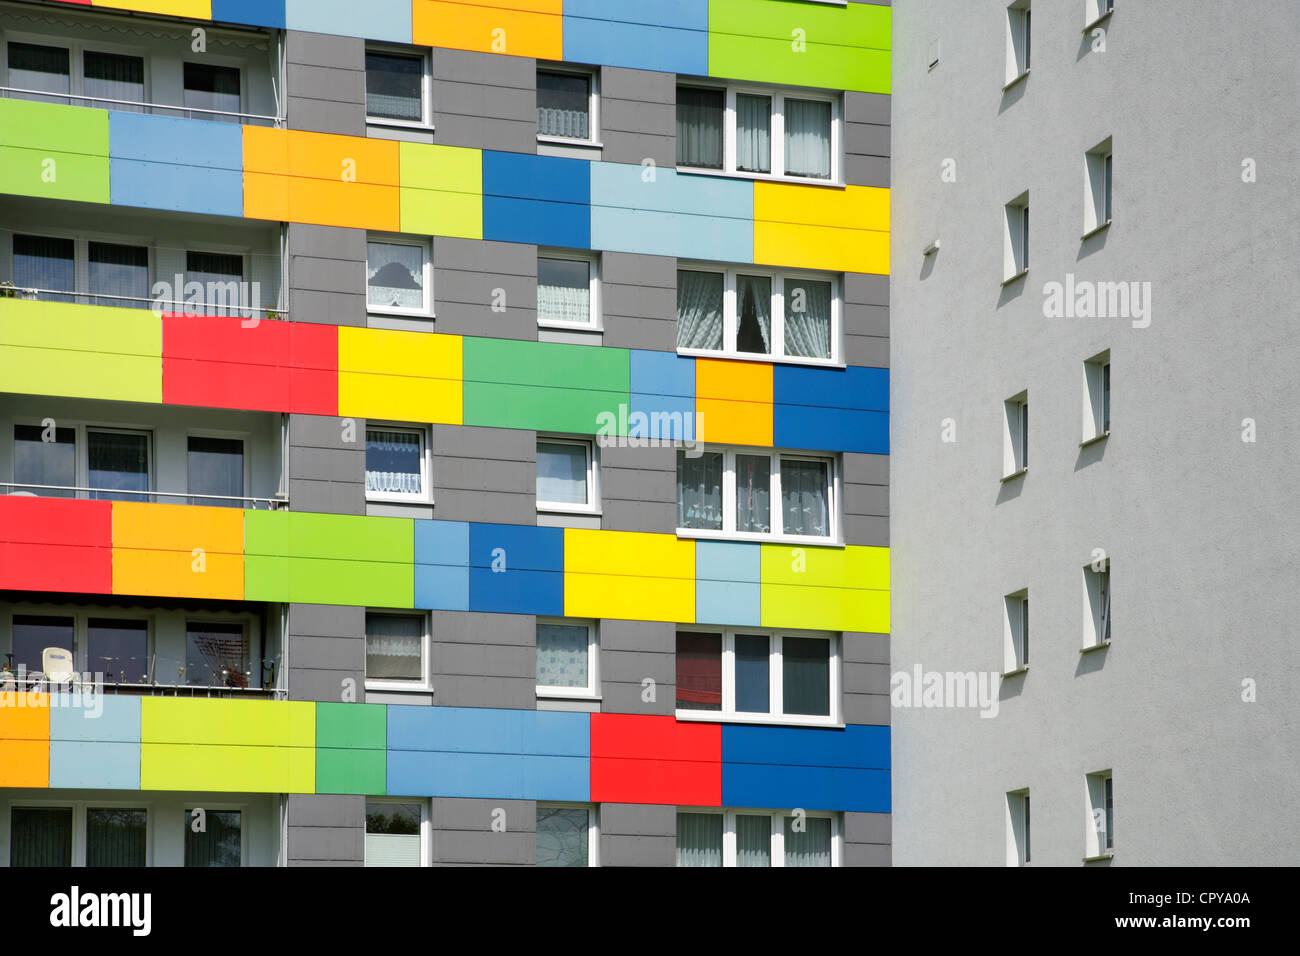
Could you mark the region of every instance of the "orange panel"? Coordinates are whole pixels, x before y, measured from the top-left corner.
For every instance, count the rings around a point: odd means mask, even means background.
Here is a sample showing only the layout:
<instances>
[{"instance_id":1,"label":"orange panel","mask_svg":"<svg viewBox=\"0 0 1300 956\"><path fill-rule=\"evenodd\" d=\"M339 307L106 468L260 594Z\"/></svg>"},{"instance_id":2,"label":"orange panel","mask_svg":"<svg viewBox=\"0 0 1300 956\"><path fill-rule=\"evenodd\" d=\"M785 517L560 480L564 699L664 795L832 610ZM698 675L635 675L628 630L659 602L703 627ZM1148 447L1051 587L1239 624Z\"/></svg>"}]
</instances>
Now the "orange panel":
<instances>
[{"instance_id":1,"label":"orange panel","mask_svg":"<svg viewBox=\"0 0 1300 956\"><path fill-rule=\"evenodd\" d=\"M244 172L269 173L316 179L332 182L399 186L399 147L398 142L361 137L245 126L244 133Z\"/></svg>"},{"instance_id":2,"label":"orange panel","mask_svg":"<svg viewBox=\"0 0 1300 956\"><path fill-rule=\"evenodd\" d=\"M453 0L413 0L413 40L414 44L558 60L562 59L563 35L562 0L475 0L468 2Z\"/></svg>"},{"instance_id":3,"label":"orange panel","mask_svg":"<svg viewBox=\"0 0 1300 956\"><path fill-rule=\"evenodd\" d=\"M113 504L113 593L239 599L244 597L243 510L230 508L124 503Z\"/></svg>"},{"instance_id":4,"label":"orange panel","mask_svg":"<svg viewBox=\"0 0 1300 956\"><path fill-rule=\"evenodd\" d=\"M0 749L0 787L28 787L47 788L49 784L49 730L50 714L47 694L4 692L0 694Z\"/></svg>"},{"instance_id":5,"label":"orange panel","mask_svg":"<svg viewBox=\"0 0 1300 956\"><path fill-rule=\"evenodd\" d=\"M773 372L771 364L710 359L696 359L696 409L699 433L696 438L705 442L749 445L769 447L773 444Z\"/></svg>"}]
</instances>

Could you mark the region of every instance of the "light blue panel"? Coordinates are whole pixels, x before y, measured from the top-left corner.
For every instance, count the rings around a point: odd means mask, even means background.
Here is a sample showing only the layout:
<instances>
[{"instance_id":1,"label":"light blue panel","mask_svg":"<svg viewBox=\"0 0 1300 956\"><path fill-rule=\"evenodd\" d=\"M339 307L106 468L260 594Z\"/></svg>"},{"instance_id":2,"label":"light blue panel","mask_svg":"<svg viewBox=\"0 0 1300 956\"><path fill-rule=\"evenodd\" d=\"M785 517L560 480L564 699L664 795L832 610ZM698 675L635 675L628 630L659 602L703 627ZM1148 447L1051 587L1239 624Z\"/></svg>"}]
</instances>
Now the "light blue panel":
<instances>
[{"instance_id":1,"label":"light blue panel","mask_svg":"<svg viewBox=\"0 0 1300 956\"><path fill-rule=\"evenodd\" d=\"M708 175L682 174L673 169L656 168L653 179L648 181L647 171L640 165L600 162L591 162L590 204L598 206L682 213L711 218L728 218L747 222L752 230L754 185L752 181Z\"/></svg>"},{"instance_id":2,"label":"light blue panel","mask_svg":"<svg viewBox=\"0 0 1300 956\"><path fill-rule=\"evenodd\" d=\"M243 176L241 171L221 170L196 166L159 163L114 158L110 160L110 200L113 204L194 213L239 217L243 215Z\"/></svg>"},{"instance_id":3,"label":"light blue panel","mask_svg":"<svg viewBox=\"0 0 1300 956\"><path fill-rule=\"evenodd\" d=\"M628 435L635 438L678 441L692 441L695 434L694 398L640 393L633 391L629 397L629 412Z\"/></svg>"},{"instance_id":4,"label":"light blue panel","mask_svg":"<svg viewBox=\"0 0 1300 956\"><path fill-rule=\"evenodd\" d=\"M469 567L460 566L417 564L414 569L414 607L420 609L469 611Z\"/></svg>"},{"instance_id":5,"label":"light blue panel","mask_svg":"<svg viewBox=\"0 0 1300 956\"><path fill-rule=\"evenodd\" d=\"M70 741L50 740L50 789L72 788L140 790L140 746L138 742L128 743Z\"/></svg>"},{"instance_id":6,"label":"light blue panel","mask_svg":"<svg viewBox=\"0 0 1300 956\"><path fill-rule=\"evenodd\" d=\"M416 563L461 566L469 566L469 524L464 522L429 520L415 522L414 545L414 559Z\"/></svg>"},{"instance_id":7,"label":"light blue panel","mask_svg":"<svg viewBox=\"0 0 1300 956\"><path fill-rule=\"evenodd\" d=\"M685 29L668 26L624 22L620 20L596 19L570 15L572 3L566 0L563 22L563 47L566 59L576 62L600 63L611 66L673 73L703 75L708 73L708 43L707 22L703 29ZM652 17L660 4L638 3Z\"/></svg>"},{"instance_id":8,"label":"light blue panel","mask_svg":"<svg viewBox=\"0 0 1300 956\"><path fill-rule=\"evenodd\" d=\"M707 32L709 0L658 0L654 3L645 3L640 0L564 0L564 15L600 20L664 26ZM566 45L566 61L583 62L580 58L570 55ZM605 62L597 59L586 62Z\"/></svg>"},{"instance_id":9,"label":"light blue panel","mask_svg":"<svg viewBox=\"0 0 1300 956\"><path fill-rule=\"evenodd\" d=\"M452 753L389 750L387 777L388 792L394 794L467 798L533 799L584 802L590 798L590 763L586 757L551 757L473 753Z\"/></svg>"},{"instance_id":10,"label":"light blue panel","mask_svg":"<svg viewBox=\"0 0 1300 956\"><path fill-rule=\"evenodd\" d=\"M139 744L141 740L141 698L132 696L98 695L92 707L54 706L50 708L50 736L52 741L120 742ZM56 701L71 700L70 695L56 695Z\"/></svg>"},{"instance_id":11,"label":"light blue panel","mask_svg":"<svg viewBox=\"0 0 1300 956\"><path fill-rule=\"evenodd\" d=\"M118 111L109 111L109 153L111 158L219 169L232 170L243 174L243 128L237 124Z\"/></svg>"},{"instance_id":12,"label":"light blue panel","mask_svg":"<svg viewBox=\"0 0 1300 956\"><path fill-rule=\"evenodd\" d=\"M591 210L591 248L610 251L725 261L741 264L753 263L753 222L682 214L608 207L592 205Z\"/></svg>"},{"instance_id":13,"label":"light blue panel","mask_svg":"<svg viewBox=\"0 0 1300 956\"><path fill-rule=\"evenodd\" d=\"M366 0L362 4L352 0L285 0L285 18L288 29L409 44L412 40L412 0Z\"/></svg>"},{"instance_id":14,"label":"light blue panel","mask_svg":"<svg viewBox=\"0 0 1300 956\"><path fill-rule=\"evenodd\" d=\"M390 751L437 751L505 755L540 754L587 758L589 751L589 715L482 708L429 707L390 705L388 709L388 730L387 743Z\"/></svg>"},{"instance_id":15,"label":"light blue panel","mask_svg":"<svg viewBox=\"0 0 1300 956\"><path fill-rule=\"evenodd\" d=\"M731 542L696 540L696 569L697 579L722 582L757 583L761 582L761 548L760 543Z\"/></svg>"},{"instance_id":16,"label":"light blue panel","mask_svg":"<svg viewBox=\"0 0 1300 956\"><path fill-rule=\"evenodd\" d=\"M710 581L697 578L696 611L696 623L722 625L761 626L761 585Z\"/></svg>"},{"instance_id":17,"label":"light blue panel","mask_svg":"<svg viewBox=\"0 0 1300 956\"><path fill-rule=\"evenodd\" d=\"M523 711L527 718L523 725L523 753L537 755L578 756L586 758L590 756L590 716L586 713L535 711Z\"/></svg>"},{"instance_id":18,"label":"light blue panel","mask_svg":"<svg viewBox=\"0 0 1300 956\"><path fill-rule=\"evenodd\" d=\"M630 390L635 393L693 398L695 393L695 359L690 357L680 356L672 352L632 349L630 353Z\"/></svg>"}]
</instances>

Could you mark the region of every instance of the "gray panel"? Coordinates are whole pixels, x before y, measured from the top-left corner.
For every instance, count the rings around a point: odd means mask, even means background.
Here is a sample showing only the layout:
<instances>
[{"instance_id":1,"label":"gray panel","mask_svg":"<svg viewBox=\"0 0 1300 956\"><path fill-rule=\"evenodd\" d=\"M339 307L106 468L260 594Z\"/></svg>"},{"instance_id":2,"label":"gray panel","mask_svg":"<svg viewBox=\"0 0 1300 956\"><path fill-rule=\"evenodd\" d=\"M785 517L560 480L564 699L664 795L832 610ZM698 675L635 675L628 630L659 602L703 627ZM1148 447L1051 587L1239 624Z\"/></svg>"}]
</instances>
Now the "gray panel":
<instances>
[{"instance_id":1,"label":"gray panel","mask_svg":"<svg viewBox=\"0 0 1300 956\"><path fill-rule=\"evenodd\" d=\"M890 662L889 640L887 636L865 632L845 632L843 656L846 662L857 663L886 664Z\"/></svg>"},{"instance_id":2,"label":"gray panel","mask_svg":"<svg viewBox=\"0 0 1300 956\"><path fill-rule=\"evenodd\" d=\"M675 705L675 643L676 625L664 622L645 622L605 619L600 622L600 673L603 712L641 714L673 714ZM642 682L647 679L654 680L654 701L643 700L646 689Z\"/></svg>"},{"instance_id":3,"label":"gray panel","mask_svg":"<svg viewBox=\"0 0 1300 956\"><path fill-rule=\"evenodd\" d=\"M295 415L290 416L290 433L288 475L291 506L294 510L342 514L364 514L365 419L355 419L355 443L343 442L343 420L327 416Z\"/></svg>"},{"instance_id":4,"label":"gray panel","mask_svg":"<svg viewBox=\"0 0 1300 956\"><path fill-rule=\"evenodd\" d=\"M846 273L844 279L844 292L846 303L852 304L856 303L889 307L890 303L890 277L858 273Z\"/></svg>"},{"instance_id":5,"label":"gray panel","mask_svg":"<svg viewBox=\"0 0 1300 956\"><path fill-rule=\"evenodd\" d=\"M890 368L890 350L888 337L849 335L845 339L845 360L848 365L878 368Z\"/></svg>"},{"instance_id":6,"label":"gray panel","mask_svg":"<svg viewBox=\"0 0 1300 956\"><path fill-rule=\"evenodd\" d=\"M436 517L445 520L488 522L534 525L536 520L535 432L523 430L434 425L433 432L434 459L432 479Z\"/></svg>"},{"instance_id":7,"label":"gray panel","mask_svg":"<svg viewBox=\"0 0 1300 956\"><path fill-rule=\"evenodd\" d=\"M600 829L601 837L600 860L602 866L674 866L676 843L676 808L671 806L618 804L606 803L600 807Z\"/></svg>"},{"instance_id":8,"label":"gray panel","mask_svg":"<svg viewBox=\"0 0 1300 956\"><path fill-rule=\"evenodd\" d=\"M365 324L366 255L366 234L364 230L317 226L292 223L288 225L290 308L292 320L329 324L360 326Z\"/></svg>"},{"instance_id":9,"label":"gray panel","mask_svg":"<svg viewBox=\"0 0 1300 956\"><path fill-rule=\"evenodd\" d=\"M888 517L847 515L844 518L845 538L848 543L878 547L889 547L890 523Z\"/></svg>"},{"instance_id":10,"label":"gray panel","mask_svg":"<svg viewBox=\"0 0 1300 956\"><path fill-rule=\"evenodd\" d=\"M364 700L365 654L364 620L366 609L358 607L291 604L289 608L289 681L290 697L296 700L343 701L344 680L353 680L357 701Z\"/></svg>"},{"instance_id":11,"label":"gray panel","mask_svg":"<svg viewBox=\"0 0 1300 956\"><path fill-rule=\"evenodd\" d=\"M844 115L847 123L863 123L887 126L891 124L891 97L886 94L879 94L856 91L847 91L844 95Z\"/></svg>"},{"instance_id":12,"label":"gray panel","mask_svg":"<svg viewBox=\"0 0 1300 956\"><path fill-rule=\"evenodd\" d=\"M435 865L495 864L502 865L531 865L535 862L536 824L535 803L528 801L436 798L432 803L433 843L433 860ZM506 832L492 831L493 812L497 807L505 811Z\"/></svg>"},{"instance_id":13,"label":"gray panel","mask_svg":"<svg viewBox=\"0 0 1300 956\"><path fill-rule=\"evenodd\" d=\"M892 854L891 847L887 845L867 844L855 844L845 843L843 850L843 862L845 866L862 867L888 867L892 865Z\"/></svg>"},{"instance_id":14,"label":"gray panel","mask_svg":"<svg viewBox=\"0 0 1300 956\"><path fill-rule=\"evenodd\" d=\"M843 816L843 836L846 843L867 844L889 844L892 840L892 818L889 813L846 812Z\"/></svg>"},{"instance_id":15,"label":"gray panel","mask_svg":"<svg viewBox=\"0 0 1300 956\"><path fill-rule=\"evenodd\" d=\"M601 448L601 492L604 528L613 530L670 533L676 528L676 453L672 447L638 448L611 446Z\"/></svg>"},{"instance_id":16,"label":"gray panel","mask_svg":"<svg viewBox=\"0 0 1300 956\"><path fill-rule=\"evenodd\" d=\"M846 305L845 327L849 335L889 337L889 310L886 305L872 304L856 301L849 301ZM861 294L866 290L854 283L851 291Z\"/></svg>"},{"instance_id":17,"label":"gray panel","mask_svg":"<svg viewBox=\"0 0 1300 956\"><path fill-rule=\"evenodd\" d=\"M843 699L843 714L846 724L864 724L882 726L889 726L891 722L891 701L887 695L846 694Z\"/></svg>"},{"instance_id":18,"label":"gray panel","mask_svg":"<svg viewBox=\"0 0 1300 956\"><path fill-rule=\"evenodd\" d=\"M432 57L433 89L432 100L437 142L446 145L536 153L536 61L530 58L444 49L438 49Z\"/></svg>"},{"instance_id":19,"label":"gray panel","mask_svg":"<svg viewBox=\"0 0 1300 956\"><path fill-rule=\"evenodd\" d=\"M602 307L607 346L673 351L676 347L676 258L668 257L606 252L602 256L601 272L602 286Z\"/></svg>"},{"instance_id":20,"label":"gray panel","mask_svg":"<svg viewBox=\"0 0 1300 956\"><path fill-rule=\"evenodd\" d=\"M535 618L529 615L434 611L432 622L433 646L431 652L436 705L444 706L534 709L536 703Z\"/></svg>"},{"instance_id":21,"label":"gray panel","mask_svg":"<svg viewBox=\"0 0 1300 956\"><path fill-rule=\"evenodd\" d=\"M365 132L365 103L364 40L287 30L286 41L286 57L288 64L288 94L286 98L286 117L289 129L363 136Z\"/></svg>"},{"instance_id":22,"label":"gray panel","mask_svg":"<svg viewBox=\"0 0 1300 956\"><path fill-rule=\"evenodd\" d=\"M342 865L361 865L364 860L364 797L347 795L289 794L288 799L287 854L289 865L331 864Z\"/></svg>"},{"instance_id":23,"label":"gray panel","mask_svg":"<svg viewBox=\"0 0 1300 956\"><path fill-rule=\"evenodd\" d=\"M845 662L842 669L844 689L846 693L885 695L889 694L891 673L889 665L884 663L853 663Z\"/></svg>"},{"instance_id":24,"label":"gray panel","mask_svg":"<svg viewBox=\"0 0 1300 956\"><path fill-rule=\"evenodd\" d=\"M886 157L867 156L850 154L845 156L845 180L847 184L885 188L892 187L892 161Z\"/></svg>"},{"instance_id":25,"label":"gray panel","mask_svg":"<svg viewBox=\"0 0 1300 956\"><path fill-rule=\"evenodd\" d=\"M638 164L648 157L658 165L672 168L675 164L675 113L676 79L674 74L605 67L601 71L600 137L604 145L603 160L611 162Z\"/></svg>"},{"instance_id":26,"label":"gray panel","mask_svg":"<svg viewBox=\"0 0 1300 956\"><path fill-rule=\"evenodd\" d=\"M887 516L889 512L889 490L887 486L856 484L845 481L844 490L844 506L846 512L859 515Z\"/></svg>"}]
</instances>

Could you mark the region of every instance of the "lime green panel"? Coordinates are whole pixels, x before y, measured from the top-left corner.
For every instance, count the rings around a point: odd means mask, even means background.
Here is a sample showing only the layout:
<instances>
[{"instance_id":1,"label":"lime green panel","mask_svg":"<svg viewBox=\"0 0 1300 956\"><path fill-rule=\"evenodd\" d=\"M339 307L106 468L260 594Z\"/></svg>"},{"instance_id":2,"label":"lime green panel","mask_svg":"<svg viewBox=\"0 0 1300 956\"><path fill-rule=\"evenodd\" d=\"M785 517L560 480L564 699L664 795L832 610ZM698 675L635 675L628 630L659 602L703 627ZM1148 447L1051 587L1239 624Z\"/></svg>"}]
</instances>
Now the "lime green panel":
<instances>
[{"instance_id":1,"label":"lime green panel","mask_svg":"<svg viewBox=\"0 0 1300 956\"><path fill-rule=\"evenodd\" d=\"M354 749L386 750L387 705L381 704L333 703L322 702L317 704L316 742L318 747Z\"/></svg>"},{"instance_id":2,"label":"lime green panel","mask_svg":"<svg viewBox=\"0 0 1300 956\"><path fill-rule=\"evenodd\" d=\"M414 531L412 519L321 514L302 512L288 512L287 554L296 557L408 563L414 563Z\"/></svg>"},{"instance_id":3,"label":"lime green panel","mask_svg":"<svg viewBox=\"0 0 1300 956\"><path fill-rule=\"evenodd\" d=\"M108 112L101 110L6 99L0 101L0 191L16 194L108 204L110 197Z\"/></svg>"},{"instance_id":4,"label":"lime green panel","mask_svg":"<svg viewBox=\"0 0 1300 956\"><path fill-rule=\"evenodd\" d=\"M767 627L798 627L816 629L886 633L890 631L889 548L855 546L836 548L762 544L761 549L760 581L761 625Z\"/></svg>"},{"instance_id":5,"label":"lime green panel","mask_svg":"<svg viewBox=\"0 0 1300 956\"><path fill-rule=\"evenodd\" d=\"M289 588L287 600L291 602L333 605L409 608L414 607L414 564L361 560L290 557L288 561Z\"/></svg>"},{"instance_id":6,"label":"lime green panel","mask_svg":"<svg viewBox=\"0 0 1300 956\"><path fill-rule=\"evenodd\" d=\"M276 557L247 553L244 560L245 578L245 600L283 603L289 600L289 576L290 559L286 557Z\"/></svg>"},{"instance_id":7,"label":"lime green panel","mask_svg":"<svg viewBox=\"0 0 1300 956\"><path fill-rule=\"evenodd\" d=\"M884 547L849 546L841 548L794 545L761 544L760 582L767 583L809 586L888 590L890 586L889 571L889 549Z\"/></svg>"},{"instance_id":8,"label":"lime green panel","mask_svg":"<svg viewBox=\"0 0 1300 956\"><path fill-rule=\"evenodd\" d=\"M401 143L399 157L401 228L403 232L478 239L482 239L482 150L426 144Z\"/></svg>"},{"instance_id":9,"label":"lime green panel","mask_svg":"<svg viewBox=\"0 0 1300 956\"><path fill-rule=\"evenodd\" d=\"M709 0L709 75L715 77L890 94L891 9L887 6L852 2L843 7L773 0Z\"/></svg>"},{"instance_id":10,"label":"lime green panel","mask_svg":"<svg viewBox=\"0 0 1300 956\"><path fill-rule=\"evenodd\" d=\"M0 127L5 145L105 157L109 155L109 114L105 110L36 102L17 99L1 99L0 104Z\"/></svg>"},{"instance_id":11,"label":"lime green panel","mask_svg":"<svg viewBox=\"0 0 1300 956\"><path fill-rule=\"evenodd\" d=\"M144 743L141 747L140 790L188 790L218 792L315 793L315 747L213 745L168 743Z\"/></svg>"},{"instance_id":12,"label":"lime green panel","mask_svg":"<svg viewBox=\"0 0 1300 956\"><path fill-rule=\"evenodd\" d=\"M235 700L196 698L146 698L141 700L141 739L144 744L176 744L222 746L258 746L296 748L315 748L315 702Z\"/></svg>"},{"instance_id":13,"label":"lime green panel","mask_svg":"<svg viewBox=\"0 0 1300 956\"><path fill-rule=\"evenodd\" d=\"M69 304L0 297L0 388L7 392L154 403L162 402L161 319L148 310Z\"/></svg>"},{"instance_id":14,"label":"lime green panel","mask_svg":"<svg viewBox=\"0 0 1300 956\"><path fill-rule=\"evenodd\" d=\"M386 793L386 751L319 748L316 752L316 793L380 795Z\"/></svg>"}]
</instances>

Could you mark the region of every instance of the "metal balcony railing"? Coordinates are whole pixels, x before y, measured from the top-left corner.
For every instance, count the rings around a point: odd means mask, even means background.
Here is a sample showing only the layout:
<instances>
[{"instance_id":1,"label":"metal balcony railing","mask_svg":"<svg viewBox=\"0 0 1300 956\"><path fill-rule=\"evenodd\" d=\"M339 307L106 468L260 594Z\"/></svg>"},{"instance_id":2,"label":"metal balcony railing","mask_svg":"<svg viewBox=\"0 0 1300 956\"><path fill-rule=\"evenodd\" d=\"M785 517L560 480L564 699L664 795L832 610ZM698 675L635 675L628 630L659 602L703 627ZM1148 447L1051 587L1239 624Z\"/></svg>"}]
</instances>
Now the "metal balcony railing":
<instances>
[{"instance_id":1,"label":"metal balcony railing","mask_svg":"<svg viewBox=\"0 0 1300 956\"><path fill-rule=\"evenodd\" d=\"M270 115L236 112L132 100L126 100L8 86L0 86L0 92L9 97L68 105L75 101L93 104L108 104L108 108L124 106L136 112L157 113L164 115L180 114L182 118L213 119L227 117L239 120L242 125L270 125L278 128L284 126L284 118Z\"/></svg>"},{"instance_id":2,"label":"metal balcony railing","mask_svg":"<svg viewBox=\"0 0 1300 956\"><path fill-rule=\"evenodd\" d=\"M221 507L238 507L250 510L288 510L289 498L241 497L199 494L184 492L144 491L76 486L44 485L0 482L0 494L29 497L48 497L159 503L156 499L181 499L172 503L194 504Z\"/></svg>"}]
</instances>

